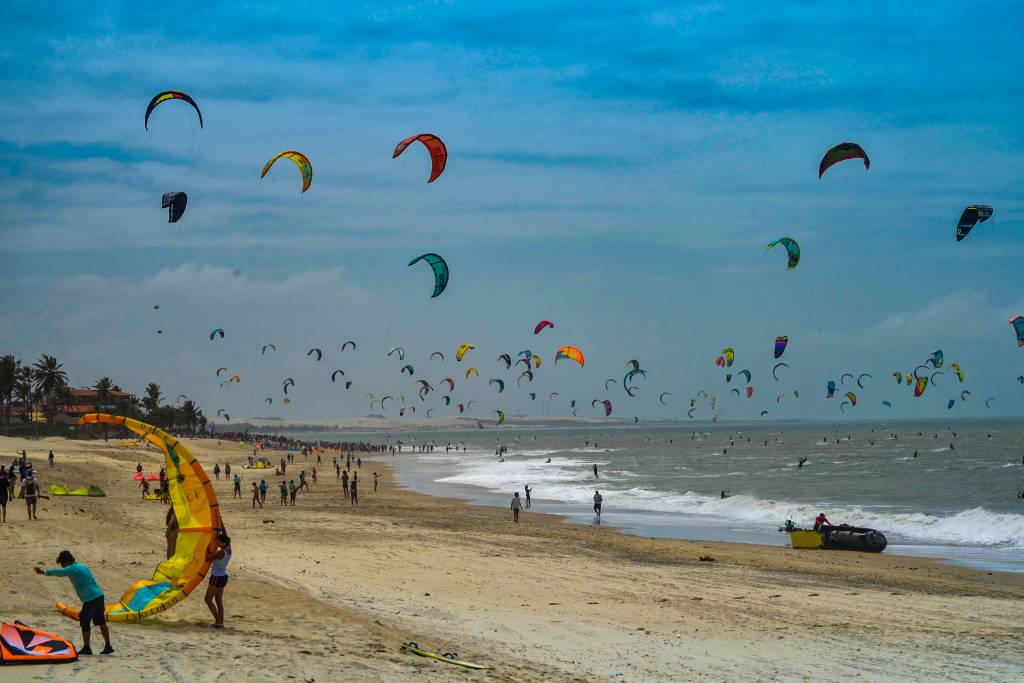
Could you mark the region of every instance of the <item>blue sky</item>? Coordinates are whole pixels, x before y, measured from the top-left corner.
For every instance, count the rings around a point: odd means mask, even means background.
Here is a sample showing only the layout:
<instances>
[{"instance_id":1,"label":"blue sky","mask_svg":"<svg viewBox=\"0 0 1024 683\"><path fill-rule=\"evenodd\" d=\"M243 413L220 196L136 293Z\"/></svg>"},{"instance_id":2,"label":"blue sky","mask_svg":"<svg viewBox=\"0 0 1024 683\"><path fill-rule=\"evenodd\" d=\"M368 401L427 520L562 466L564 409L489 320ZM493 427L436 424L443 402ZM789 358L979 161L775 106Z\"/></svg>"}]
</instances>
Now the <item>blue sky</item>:
<instances>
[{"instance_id":1,"label":"blue sky","mask_svg":"<svg viewBox=\"0 0 1024 683\"><path fill-rule=\"evenodd\" d=\"M1011 3L931 3L919 9L880 3L495 3L306 3L265 8L220 4L6 6L0 11L2 100L0 257L6 294L0 313L0 350L26 358L55 353L83 386L105 373L136 392L149 380L197 399L209 412L315 419L366 414L362 394L415 393L386 349L402 344L421 378L460 377L466 363L428 364L429 353L472 341L478 348L467 357L483 376L514 380L493 359L528 348L545 358L532 390L579 401L611 397L617 416L681 417L700 388L719 395L719 417L838 417L838 401L824 401L824 383L848 371L875 375L853 415L861 417L1021 414L1024 364L1006 320L1024 311L1022 163L1024 84L1024 10ZM968 381L954 389L949 373L917 401L890 374L912 369L936 347L964 367ZM478 399L480 411L565 414L567 405L532 402L512 382L499 397L483 383L459 383L454 400ZM391 160L396 141L426 130L443 137L451 154L444 176L427 186L429 160L418 146ZM754 399L732 399L713 358L728 344L754 376ZM260 182L262 164L281 149L300 149L313 160L314 186L301 196L296 169L282 162ZM404 265L426 250L444 254L453 272L448 292L432 301L429 270ZM846 139L863 144L873 166L847 161L816 178L823 151ZM206 126L180 101L159 106L145 131L141 120L150 97L164 89L183 89L199 102ZM636 399L603 387L633 357L649 371ZM958 245L953 229L965 204L995 206L995 216ZM784 234L799 240L804 258L795 272L763 245ZM169 226L159 197L172 189L189 192L189 209L181 222ZM559 344L576 344L588 355L587 369L550 364ZM784 381L770 378L772 340L790 335ZM224 365L243 376L241 386L220 388L212 372ZM291 405L281 405L280 382L289 375L298 383ZM348 393L327 378L337 367L354 376ZM945 403L964 387L974 396L949 414ZM555 320L556 329L532 336L539 319ZM304 356L311 346L328 355L319 365ZM338 349L350 337L360 344L356 355ZM265 342L281 350L272 358L258 356ZM224 341L206 337L218 325L228 331ZM656 402L662 390L675 394L672 406Z\"/></svg>"}]
</instances>

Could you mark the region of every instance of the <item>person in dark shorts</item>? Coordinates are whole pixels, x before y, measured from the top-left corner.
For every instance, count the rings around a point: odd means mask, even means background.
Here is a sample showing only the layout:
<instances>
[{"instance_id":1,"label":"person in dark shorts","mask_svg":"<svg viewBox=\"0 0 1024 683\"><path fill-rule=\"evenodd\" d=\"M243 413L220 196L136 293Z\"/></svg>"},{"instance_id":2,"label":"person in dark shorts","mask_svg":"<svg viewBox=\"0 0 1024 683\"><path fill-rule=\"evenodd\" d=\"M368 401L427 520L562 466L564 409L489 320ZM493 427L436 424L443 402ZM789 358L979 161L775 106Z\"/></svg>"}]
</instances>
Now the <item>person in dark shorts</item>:
<instances>
[{"instance_id":1,"label":"person in dark shorts","mask_svg":"<svg viewBox=\"0 0 1024 683\"><path fill-rule=\"evenodd\" d=\"M231 559L232 553L230 538L225 533L221 533L209 546L205 556L207 561L211 562L209 583L205 597L205 601L215 619L212 628L224 628L224 618L223 592L228 582L227 566Z\"/></svg>"},{"instance_id":2,"label":"person in dark shorts","mask_svg":"<svg viewBox=\"0 0 1024 683\"><path fill-rule=\"evenodd\" d=\"M519 496L518 490L513 495L511 502L511 509L513 513L513 519L514 523L519 523L519 515L522 508L522 502Z\"/></svg>"},{"instance_id":3,"label":"person in dark shorts","mask_svg":"<svg viewBox=\"0 0 1024 683\"><path fill-rule=\"evenodd\" d=\"M593 497L594 507L594 512L600 517L601 513L603 498L599 492L600 491L596 491Z\"/></svg>"},{"instance_id":4,"label":"person in dark shorts","mask_svg":"<svg viewBox=\"0 0 1024 683\"><path fill-rule=\"evenodd\" d=\"M8 477L8 473L5 467L0 466L0 522L6 522L6 509L9 497L10 487L10 483Z\"/></svg>"},{"instance_id":5,"label":"person in dark shorts","mask_svg":"<svg viewBox=\"0 0 1024 683\"><path fill-rule=\"evenodd\" d=\"M356 506L358 505L358 477L354 474L350 483L350 499L351 505Z\"/></svg>"},{"instance_id":6,"label":"person in dark shorts","mask_svg":"<svg viewBox=\"0 0 1024 683\"><path fill-rule=\"evenodd\" d=\"M104 596L102 591L96 582L91 571L85 564L77 562L70 551L62 550L56 559L61 568L44 570L39 567L32 568L36 574L50 576L65 576L69 578L76 593L83 603L79 613L79 620L83 636L83 647L78 650L78 655L92 655L90 643L92 625L99 626L106 645L100 654L110 654L115 652L110 643L109 629L106 622Z\"/></svg>"}]
</instances>

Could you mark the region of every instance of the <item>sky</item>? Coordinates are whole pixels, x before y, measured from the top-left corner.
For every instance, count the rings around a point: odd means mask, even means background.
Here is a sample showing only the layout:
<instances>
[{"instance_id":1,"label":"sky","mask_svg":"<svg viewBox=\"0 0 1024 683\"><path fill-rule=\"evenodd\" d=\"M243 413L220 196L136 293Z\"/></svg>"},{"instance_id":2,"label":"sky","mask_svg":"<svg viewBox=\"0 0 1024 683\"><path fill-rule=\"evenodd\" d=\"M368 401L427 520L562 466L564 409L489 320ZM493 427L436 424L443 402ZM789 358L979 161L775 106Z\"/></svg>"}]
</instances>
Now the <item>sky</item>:
<instances>
[{"instance_id":1,"label":"sky","mask_svg":"<svg viewBox=\"0 0 1024 683\"><path fill-rule=\"evenodd\" d=\"M616 417L684 418L698 390L716 394L718 419L829 419L1020 415L1024 409L1024 362L1008 319L1024 312L1024 189L1020 153L1024 139L1024 7L1005 2L933 3L917 8L884 3L592 2L275 3L267 7L214 3L5 4L0 10L0 207L0 351L30 361L45 353L59 357L77 387L107 375L136 394L155 381L169 398L187 394L210 414L312 420L366 415L365 394L404 396L418 414L447 415L439 380L454 377L453 403L475 401L472 414L566 415L575 399L581 415L596 416L591 400L610 398ZM966 372L963 384L947 371L918 400L892 377L920 365L937 348ZM428 186L429 157L419 144L392 160L397 141L422 131L438 134L450 151L446 172ZM736 349L736 370L750 369L754 396L737 399L714 360L726 345ZM823 152L843 140L861 143L872 162L847 161L816 177ZM496 357L528 350L542 357L542 367L521 388ZM855 409L825 398L825 383L868 372ZM958 244L953 237L959 214L971 202L992 205L996 214ZM315 174L306 194L294 165L282 160L261 180L263 163L287 148L308 154ZM408 262L426 251L442 254L452 271L448 289L436 299L429 267ZM145 107L156 92L187 91L203 110L204 126L182 101L162 103L143 128ZM170 225L159 199L167 191L188 192L186 216ZM784 234L800 242L802 262L789 272L784 253L764 246ZM631 358L648 372L630 399L620 385ZM778 382L771 377L775 336L790 336ZM553 358L560 345L578 346L587 357L585 368ZM403 346L416 375L400 374L393 346ZM423 403L414 395L421 377L438 389ZM452 357L461 342L477 346L460 364ZM338 368L354 383L348 391L329 377ZM222 388L219 366L242 379ZM486 383L492 377L508 382L503 394ZM282 381L296 379L285 405ZM556 326L533 335L542 318Z\"/></svg>"}]
</instances>

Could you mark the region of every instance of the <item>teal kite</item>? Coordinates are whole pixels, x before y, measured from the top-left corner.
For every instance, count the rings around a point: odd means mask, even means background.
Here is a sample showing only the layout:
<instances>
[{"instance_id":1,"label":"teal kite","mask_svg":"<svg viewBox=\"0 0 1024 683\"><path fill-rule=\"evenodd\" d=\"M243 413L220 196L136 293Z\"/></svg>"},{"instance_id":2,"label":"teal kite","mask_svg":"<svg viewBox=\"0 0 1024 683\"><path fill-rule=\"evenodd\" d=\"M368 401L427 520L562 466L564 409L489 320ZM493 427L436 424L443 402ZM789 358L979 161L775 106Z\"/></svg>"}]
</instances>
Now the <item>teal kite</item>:
<instances>
[{"instance_id":1,"label":"teal kite","mask_svg":"<svg viewBox=\"0 0 1024 683\"><path fill-rule=\"evenodd\" d=\"M800 259L800 247L796 241L789 237L782 237L768 243L766 250L770 250L780 243L786 250L788 255L788 261L787 270L795 269L799 263Z\"/></svg>"},{"instance_id":2,"label":"teal kite","mask_svg":"<svg viewBox=\"0 0 1024 683\"><path fill-rule=\"evenodd\" d=\"M420 256L409 262L408 266L412 266L421 260L426 261L431 267L435 276L435 287L431 298L435 298L441 294L446 288L449 280L449 271L446 261L440 256L433 253L428 253Z\"/></svg>"}]
</instances>

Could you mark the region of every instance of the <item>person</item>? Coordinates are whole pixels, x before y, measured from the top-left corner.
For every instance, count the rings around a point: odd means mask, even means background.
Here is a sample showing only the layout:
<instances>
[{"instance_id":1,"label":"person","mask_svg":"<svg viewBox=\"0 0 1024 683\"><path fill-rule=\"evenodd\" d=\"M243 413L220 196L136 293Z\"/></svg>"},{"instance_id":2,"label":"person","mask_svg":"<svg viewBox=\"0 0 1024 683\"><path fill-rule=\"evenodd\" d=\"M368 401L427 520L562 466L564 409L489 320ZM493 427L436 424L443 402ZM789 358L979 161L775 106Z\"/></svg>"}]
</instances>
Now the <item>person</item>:
<instances>
[{"instance_id":1,"label":"person","mask_svg":"<svg viewBox=\"0 0 1024 683\"><path fill-rule=\"evenodd\" d=\"M224 617L223 592L228 582L227 568L232 556L231 541L226 533L221 533L210 545L206 551L205 558L207 562L211 562L210 569L210 579L205 597L205 601L216 621L210 626L220 629L224 628Z\"/></svg>"},{"instance_id":2,"label":"person","mask_svg":"<svg viewBox=\"0 0 1024 683\"><path fill-rule=\"evenodd\" d=\"M358 477L354 473L350 483L350 497L351 505L356 506L358 505Z\"/></svg>"},{"instance_id":3,"label":"person","mask_svg":"<svg viewBox=\"0 0 1024 683\"><path fill-rule=\"evenodd\" d=\"M357 457L356 460L358 469L361 469L361 457Z\"/></svg>"},{"instance_id":4,"label":"person","mask_svg":"<svg viewBox=\"0 0 1024 683\"><path fill-rule=\"evenodd\" d=\"M813 529L816 531L820 530L821 527L825 525L832 526L832 523L828 519L822 511L815 519Z\"/></svg>"},{"instance_id":5,"label":"person","mask_svg":"<svg viewBox=\"0 0 1024 683\"><path fill-rule=\"evenodd\" d=\"M252 505L253 509L256 509L257 503L262 509L263 504L260 498L259 484L253 480L252 485Z\"/></svg>"},{"instance_id":6,"label":"person","mask_svg":"<svg viewBox=\"0 0 1024 683\"><path fill-rule=\"evenodd\" d=\"M215 478L218 482L220 479L220 475L221 471L219 463L214 465L214 470Z\"/></svg>"},{"instance_id":7,"label":"person","mask_svg":"<svg viewBox=\"0 0 1024 683\"><path fill-rule=\"evenodd\" d=\"M551 459L552 458L548 457L545 462L549 464L550 462L551 464Z\"/></svg>"},{"instance_id":8,"label":"person","mask_svg":"<svg viewBox=\"0 0 1024 683\"><path fill-rule=\"evenodd\" d=\"M40 493L39 488L40 484L30 467L21 483L21 496L25 499L27 507L29 520L37 520L37 503Z\"/></svg>"},{"instance_id":9,"label":"person","mask_svg":"<svg viewBox=\"0 0 1024 683\"><path fill-rule=\"evenodd\" d=\"M142 496L144 500L149 493L149 483L145 478L140 481L140 487L142 491Z\"/></svg>"},{"instance_id":10,"label":"person","mask_svg":"<svg viewBox=\"0 0 1024 683\"><path fill-rule=\"evenodd\" d=\"M798 470L802 469L803 465L807 462L808 458L806 457L801 457L798 463Z\"/></svg>"},{"instance_id":11,"label":"person","mask_svg":"<svg viewBox=\"0 0 1024 683\"><path fill-rule=\"evenodd\" d=\"M595 480L597 477L598 479L598 466L595 462L592 466Z\"/></svg>"},{"instance_id":12,"label":"person","mask_svg":"<svg viewBox=\"0 0 1024 683\"><path fill-rule=\"evenodd\" d=\"M176 548L176 542L179 530L179 524L172 505L168 510L165 520L166 555L168 560L175 554Z\"/></svg>"},{"instance_id":13,"label":"person","mask_svg":"<svg viewBox=\"0 0 1024 683\"><path fill-rule=\"evenodd\" d=\"M56 559L61 568L44 570L34 566L33 571L39 575L68 577L76 593L83 604L79 612L79 620L83 636L83 647L78 650L78 655L92 655L90 643L92 625L99 626L106 645L100 654L110 654L115 651L111 645L109 631L105 617L104 593L97 584L89 567L77 561L69 550L62 550Z\"/></svg>"},{"instance_id":14,"label":"person","mask_svg":"<svg viewBox=\"0 0 1024 683\"><path fill-rule=\"evenodd\" d=\"M10 485L8 477L8 473L5 467L0 466L0 522L5 523L6 521L6 511L9 495Z\"/></svg>"},{"instance_id":15,"label":"person","mask_svg":"<svg viewBox=\"0 0 1024 683\"><path fill-rule=\"evenodd\" d=\"M225 478L226 478L230 477L231 473L230 463L225 463L223 470L224 472Z\"/></svg>"},{"instance_id":16,"label":"person","mask_svg":"<svg viewBox=\"0 0 1024 683\"><path fill-rule=\"evenodd\" d=\"M594 505L594 511L599 517L601 514L603 498L599 492L600 491L596 491L593 497Z\"/></svg>"},{"instance_id":17,"label":"person","mask_svg":"<svg viewBox=\"0 0 1024 683\"><path fill-rule=\"evenodd\" d=\"M280 505L287 506L288 490L286 482L282 479L279 486L280 496Z\"/></svg>"},{"instance_id":18,"label":"person","mask_svg":"<svg viewBox=\"0 0 1024 683\"><path fill-rule=\"evenodd\" d=\"M522 507L522 502L519 495L519 491L515 491L513 495L511 502L511 509L513 513L513 519L514 523L518 523L520 511Z\"/></svg>"},{"instance_id":19,"label":"person","mask_svg":"<svg viewBox=\"0 0 1024 683\"><path fill-rule=\"evenodd\" d=\"M233 498L241 498L241 487L240 489L241 481L241 476L236 473L233 479Z\"/></svg>"},{"instance_id":20,"label":"person","mask_svg":"<svg viewBox=\"0 0 1024 683\"><path fill-rule=\"evenodd\" d=\"M141 474L143 472L143 468L141 462L137 464L136 471L137 474Z\"/></svg>"},{"instance_id":21,"label":"person","mask_svg":"<svg viewBox=\"0 0 1024 683\"><path fill-rule=\"evenodd\" d=\"M259 490L260 502L261 508L265 503L265 501L268 489L268 485L264 479L261 479L259 485Z\"/></svg>"},{"instance_id":22,"label":"person","mask_svg":"<svg viewBox=\"0 0 1024 683\"><path fill-rule=\"evenodd\" d=\"M727 490L722 490L720 496L721 499L726 499L728 496L729 495Z\"/></svg>"},{"instance_id":23,"label":"person","mask_svg":"<svg viewBox=\"0 0 1024 683\"><path fill-rule=\"evenodd\" d=\"M378 487L380 475L376 472L373 472L373 483L374 489L373 487L374 492L378 492Z\"/></svg>"},{"instance_id":24,"label":"person","mask_svg":"<svg viewBox=\"0 0 1024 683\"><path fill-rule=\"evenodd\" d=\"M317 483L317 469L314 465L314 467L312 467L311 473L312 483L315 484Z\"/></svg>"},{"instance_id":25,"label":"person","mask_svg":"<svg viewBox=\"0 0 1024 683\"><path fill-rule=\"evenodd\" d=\"M342 474L341 480L344 497L347 500L349 497L349 474L347 468Z\"/></svg>"},{"instance_id":26,"label":"person","mask_svg":"<svg viewBox=\"0 0 1024 683\"><path fill-rule=\"evenodd\" d=\"M529 509L531 506L531 495L532 489L528 485L524 485L525 497L525 508Z\"/></svg>"},{"instance_id":27,"label":"person","mask_svg":"<svg viewBox=\"0 0 1024 683\"><path fill-rule=\"evenodd\" d=\"M297 488L294 480L290 480L288 484L288 488L290 501L290 506L296 506L296 500Z\"/></svg>"},{"instance_id":28,"label":"person","mask_svg":"<svg viewBox=\"0 0 1024 683\"><path fill-rule=\"evenodd\" d=\"M54 468L55 464L54 466L55 457L53 452L51 448L51 450L49 450L48 459L48 463L50 468Z\"/></svg>"}]
</instances>

